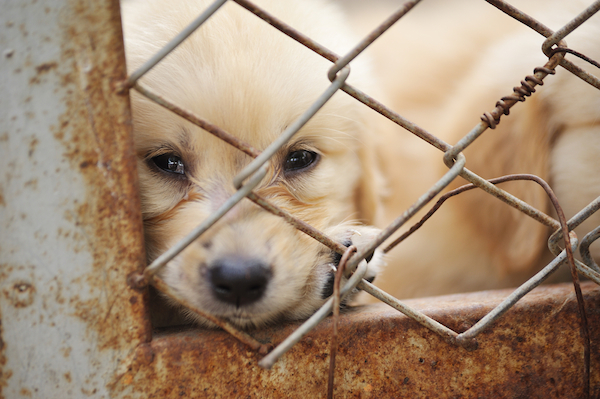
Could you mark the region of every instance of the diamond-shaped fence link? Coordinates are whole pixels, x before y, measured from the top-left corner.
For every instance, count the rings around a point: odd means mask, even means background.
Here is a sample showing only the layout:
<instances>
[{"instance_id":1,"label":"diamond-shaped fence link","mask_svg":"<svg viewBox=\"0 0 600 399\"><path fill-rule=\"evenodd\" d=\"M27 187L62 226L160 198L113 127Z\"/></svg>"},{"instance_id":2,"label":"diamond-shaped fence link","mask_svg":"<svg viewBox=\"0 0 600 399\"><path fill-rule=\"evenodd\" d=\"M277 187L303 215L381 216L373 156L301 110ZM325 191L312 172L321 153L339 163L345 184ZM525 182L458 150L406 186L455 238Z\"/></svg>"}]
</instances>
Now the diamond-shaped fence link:
<instances>
[{"instance_id":1,"label":"diamond-shaped fence link","mask_svg":"<svg viewBox=\"0 0 600 399\"><path fill-rule=\"evenodd\" d=\"M600 226L580 240L570 232L600 208L599 197L567 221L548 185L539 178L529 175L514 175L488 181L467 169L462 152L489 128L494 129L503 115L508 115L510 108L525 100L547 76L555 73L555 68L561 66L600 90L600 80L582 68L565 59L565 54L570 53L598 66L597 62L565 46L563 39L600 9L600 0L595 2L562 28L554 32L536 20L501 0L486 1L547 38L543 45L543 51L548 57L547 63L535 69L533 75L527 76L512 93L500 99L493 110L484 114L478 124L453 146L401 116L378 101L346 82L349 72L349 63L390 27L410 11L420 0L406 2L393 14L345 55L340 57L247 0L231 0L332 63L328 76L331 84L316 101L269 146L261 152L222 129L200 118L191 110L186 110L144 86L139 79L173 50L223 5L228 0L217 0L177 36L123 82L123 89L133 89L254 158L235 178L232 183L237 190L222 206L179 243L160 256L131 282L135 285L142 286L149 283L188 308L218 325L254 349L266 355L258 364L268 369L288 350L321 321L333 311L335 297L330 298L320 309L292 334L272 350L225 321L197 309L179 296L156 275L162 267L206 231L240 201L247 197L265 210L281 217L298 229L340 254L345 254L347 248L306 223L266 200L253 191L265 175L272 156L293 137L312 116L338 91L343 91L441 151L444 162L449 168L446 174L433 185L411 206L387 227L368 245L351 256L345 266L345 271L349 279L339 291L341 298L356 286L413 319L442 337L450 344L459 345L471 350L477 347L476 336L489 327L521 298L541 283L564 262L570 262L579 303L583 328L587 330L583 300L577 281L577 272L600 285L600 270L589 254L589 245L600 236ZM444 195L423 219L383 251L388 251L419 228L448 198L473 188L479 188L496 197L542 224L556 230L547 244L555 257L548 265L518 288L490 313L466 331L459 334L398 300L362 278L367 270L367 262L362 262L418 212L428 205L459 175L471 183ZM507 180L532 180L544 187L555 208L558 219L552 218L495 185ZM589 383L589 341L586 345L585 367ZM573 259L573 252L578 247L584 262Z\"/></svg>"}]
</instances>

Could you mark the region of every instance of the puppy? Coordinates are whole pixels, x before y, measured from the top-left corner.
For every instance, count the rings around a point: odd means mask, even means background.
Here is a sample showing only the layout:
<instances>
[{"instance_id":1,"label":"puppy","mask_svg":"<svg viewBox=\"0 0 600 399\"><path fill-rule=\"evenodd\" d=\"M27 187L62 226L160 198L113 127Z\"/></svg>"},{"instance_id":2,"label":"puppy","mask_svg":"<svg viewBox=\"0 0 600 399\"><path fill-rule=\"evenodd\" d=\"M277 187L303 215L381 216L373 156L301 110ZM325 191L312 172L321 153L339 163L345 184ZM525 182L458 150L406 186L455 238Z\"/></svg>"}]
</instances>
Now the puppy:
<instances>
[{"instance_id":1,"label":"puppy","mask_svg":"<svg viewBox=\"0 0 600 399\"><path fill-rule=\"evenodd\" d=\"M354 62L349 81L424 128L453 145L479 122L479 117L548 59L540 52L541 36L480 1L462 0L459 6L436 0L420 4ZM447 171L441 152L371 111L343 93L338 93L271 162L269 174L255 192L344 244L365 245L379 230L388 225ZM329 84L325 76L331 64L236 5L227 3L211 19L141 80L143 84L262 151L318 97ZM160 277L198 308L243 327L260 326L277 320L306 318L331 294L332 268L340 256L245 199L166 267ZM515 286L552 259L545 242L552 231L487 194L473 190L449 200L423 228L389 253L379 286L399 298ZM533 96L515 106L494 131L488 131L466 150L467 168L487 179L514 173L533 173L550 182L569 218L600 194L598 154L600 150L600 92L558 67L556 76L549 76ZM132 107L149 260L153 260L211 214L233 193L232 178L250 161L250 157L133 92ZM124 23L128 68L133 71L174 36L208 5L208 1L150 1L124 3ZM340 55L357 43L337 7L317 1L264 1L257 4ZM555 2L538 7L531 1L516 4L556 30L585 7L584 2ZM597 15L566 38L569 45L596 59L600 58L600 33ZM350 2L351 24L363 35L385 19L391 10L374 7L375 2ZM551 216L551 204L543 191L530 182L510 182L501 187ZM580 238L600 223L600 215L594 215L576 230ZM373 278L384 262L379 251L369 263L369 278ZM598 243L590 247L596 260L600 255ZM375 77L385 83L386 92L379 91ZM458 177L449 189L466 183ZM370 71L367 58L375 60Z\"/></svg>"},{"instance_id":2,"label":"puppy","mask_svg":"<svg viewBox=\"0 0 600 399\"><path fill-rule=\"evenodd\" d=\"M262 151L306 110L328 86L327 73L331 63L284 35L237 4L227 2L221 9L165 59L140 80L145 86ZM308 318L332 293L333 271L341 256L245 198L165 267L160 275L178 294L200 309L242 327L259 326L282 319ZM372 224L376 207L376 173L362 166L372 164L363 107L344 93L337 93L270 162L268 175L254 191L274 204L345 245L353 244L360 248L377 234L379 230L363 225ZM149 262L178 242L224 203L235 191L232 180L253 158L189 122L153 103L132 90L131 100L147 251ZM125 2L122 10L128 70L133 72L213 2L206 0L144 0ZM335 52L344 53L354 44L334 6L314 1L265 0L256 3ZM366 278L372 280L384 261L378 250L370 261ZM360 65L352 70L352 79L357 82L367 81Z\"/></svg>"}]
</instances>

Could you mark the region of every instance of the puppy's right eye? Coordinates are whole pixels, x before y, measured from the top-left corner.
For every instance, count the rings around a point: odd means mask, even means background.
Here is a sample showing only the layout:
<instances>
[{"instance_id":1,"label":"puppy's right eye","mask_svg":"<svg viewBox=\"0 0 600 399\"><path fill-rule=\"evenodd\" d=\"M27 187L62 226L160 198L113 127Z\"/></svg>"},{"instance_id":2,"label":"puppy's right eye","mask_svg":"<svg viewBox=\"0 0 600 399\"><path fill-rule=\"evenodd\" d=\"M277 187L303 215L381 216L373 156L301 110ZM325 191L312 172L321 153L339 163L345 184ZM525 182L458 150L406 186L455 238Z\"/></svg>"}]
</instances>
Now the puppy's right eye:
<instances>
[{"instance_id":1,"label":"puppy's right eye","mask_svg":"<svg viewBox=\"0 0 600 399\"><path fill-rule=\"evenodd\" d=\"M303 169L305 169L312 165L319 159L319 155L313 151L303 150L297 150L288 154L285 160L284 165L284 170L287 172L297 171Z\"/></svg>"},{"instance_id":2,"label":"puppy's right eye","mask_svg":"<svg viewBox=\"0 0 600 399\"><path fill-rule=\"evenodd\" d=\"M178 156L172 153L168 153L160 155L151 158L152 161L157 167L166 172L173 173L181 175L185 175L185 167L182 159Z\"/></svg>"}]
</instances>

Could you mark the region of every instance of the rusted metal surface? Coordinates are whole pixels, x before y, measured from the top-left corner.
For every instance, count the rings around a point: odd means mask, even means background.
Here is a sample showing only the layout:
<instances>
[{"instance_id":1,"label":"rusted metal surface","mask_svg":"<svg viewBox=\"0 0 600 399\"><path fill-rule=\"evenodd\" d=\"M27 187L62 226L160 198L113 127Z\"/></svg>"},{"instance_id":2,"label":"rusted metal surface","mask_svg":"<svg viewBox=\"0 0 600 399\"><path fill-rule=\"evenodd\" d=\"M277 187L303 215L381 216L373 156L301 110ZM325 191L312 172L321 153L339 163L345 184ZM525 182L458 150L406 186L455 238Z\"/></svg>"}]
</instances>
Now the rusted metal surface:
<instances>
[{"instance_id":1,"label":"rusted metal surface","mask_svg":"<svg viewBox=\"0 0 600 399\"><path fill-rule=\"evenodd\" d=\"M128 96L117 93L116 86L125 76L119 5L117 1L89 2L71 0L47 2L25 2L9 0L0 4L0 47L4 50L0 67L0 152L5 166L0 182L0 306L2 326L0 398L27 397L56 398L109 397L107 383L122 359L139 344L150 339L143 294L126 286L125 276L145 264L137 187L136 163L133 156Z\"/></svg>"},{"instance_id":2,"label":"rusted metal surface","mask_svg":"<svg viewBox=\"0 0 600 399\"><path fill-rule=\"evenodd\" d=\"M413 321L384 305L376 305L341 315L339 323L340 342L337 357L335 396L340 397L483 397L506 398L524 397L581 398L583 365L582 344L578 326L577 305L570 285L538 288L522 300L489 330L481 334L478 350L470 352L448 344ZM138 393L132 397L190 398L201 397L324 397L327 387L331 322L330 317L288 353L269 372L256 365L260 357L227 334L219 331L203 331L192 329L161 334L142 350L127 377ZM406 301L428 315L459 331L468 328L505 297L510 291L499 291ZM592 330L592 388L600 389L600 288L590 283L583 285ZM292 325L251 333L264 342L277 343L293 331L297 325Z\"/></svg>"},{"instance_id":3,"label":"rusted metal surface","mask_svg":"<svg viewBox=\"0 0 600 399\"><path fill-rule=\"evenodd\" d=\"M338 265L338 268L335 274L333 298L333 304L332 331L331 335L330 358L328 384L328 398L333 398L334 380L336 364L335 360L338 348L338 327L341 302L340 283L348 260L350 255L358 249L355 246L351 244L343 255Z\"/></svg>"}]
</instances>

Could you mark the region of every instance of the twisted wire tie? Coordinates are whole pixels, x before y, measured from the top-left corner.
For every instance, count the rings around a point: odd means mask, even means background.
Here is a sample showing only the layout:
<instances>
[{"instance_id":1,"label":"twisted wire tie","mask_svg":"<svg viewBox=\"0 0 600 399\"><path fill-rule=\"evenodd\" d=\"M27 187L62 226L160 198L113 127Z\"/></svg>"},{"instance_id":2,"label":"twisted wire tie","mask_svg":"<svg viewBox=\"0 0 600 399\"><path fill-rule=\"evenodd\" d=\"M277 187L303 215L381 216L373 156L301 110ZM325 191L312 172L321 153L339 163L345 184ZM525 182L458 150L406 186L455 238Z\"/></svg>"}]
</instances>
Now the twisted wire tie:
<instances>
[{"instance_id":1,"label":"twisted wire tie","mask_svg":"<svg viewBox=\"0 0 600 399\"><path fill-rule=\"evenodd\" d=\"M536 91L535 86L530 83L532 82L536 85L543 85L543 80L534 75L528 75L521 82L521 87L513 87L514 94L512 95L502 97L495 105L496 109L491 112L486 112L481 116L481 120L487 123L490 128L493 129L499 124L501 115L509 115L511 107L517 102L524 102L526 98ZM543 67L536 67L534 70L534 74L540 72L547 74L555 74L555 70ZM495 110L498 114L496 119L492 114Z\"/></svg>"}]
</instances>

